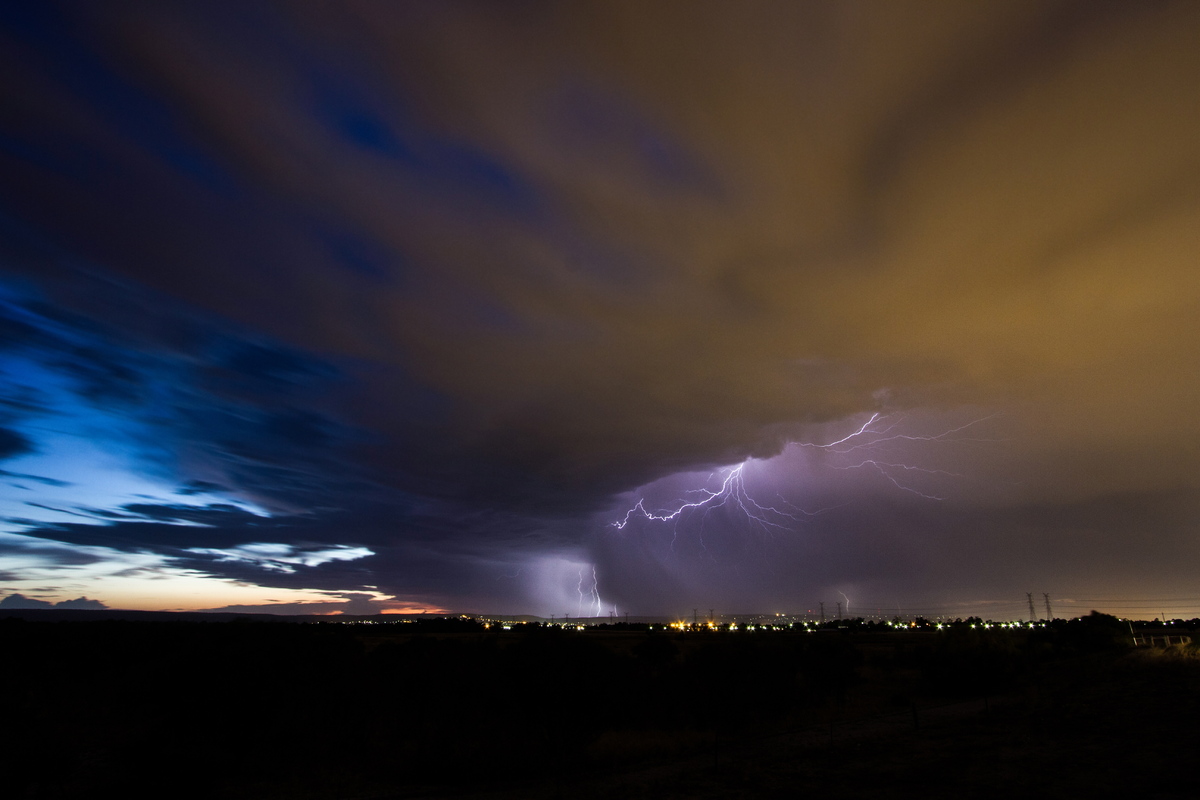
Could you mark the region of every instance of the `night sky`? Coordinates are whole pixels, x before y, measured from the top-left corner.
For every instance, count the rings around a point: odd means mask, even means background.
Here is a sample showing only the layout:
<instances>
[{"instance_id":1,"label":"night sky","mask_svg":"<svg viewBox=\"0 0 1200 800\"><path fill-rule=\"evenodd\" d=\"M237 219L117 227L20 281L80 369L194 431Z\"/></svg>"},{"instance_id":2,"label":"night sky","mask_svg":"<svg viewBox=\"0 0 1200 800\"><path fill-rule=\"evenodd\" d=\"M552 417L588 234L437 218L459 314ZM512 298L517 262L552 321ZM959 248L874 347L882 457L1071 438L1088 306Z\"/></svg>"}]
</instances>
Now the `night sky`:
<instances>
[{"instance_id":1,"label":"night sky","mask_svg":"<svg viewBox=\"0 0 1200 800\"><path fill-rule=\"evenodd\" d=\"M1135 617L1200 615L1200 81L1200 4L1143 2L280 2L0 3L0 605L328 613L439 612L616 615L826 611L1027 617L1026 591L1062 616L1098 609Z\"/></svg>"}]
</instances>

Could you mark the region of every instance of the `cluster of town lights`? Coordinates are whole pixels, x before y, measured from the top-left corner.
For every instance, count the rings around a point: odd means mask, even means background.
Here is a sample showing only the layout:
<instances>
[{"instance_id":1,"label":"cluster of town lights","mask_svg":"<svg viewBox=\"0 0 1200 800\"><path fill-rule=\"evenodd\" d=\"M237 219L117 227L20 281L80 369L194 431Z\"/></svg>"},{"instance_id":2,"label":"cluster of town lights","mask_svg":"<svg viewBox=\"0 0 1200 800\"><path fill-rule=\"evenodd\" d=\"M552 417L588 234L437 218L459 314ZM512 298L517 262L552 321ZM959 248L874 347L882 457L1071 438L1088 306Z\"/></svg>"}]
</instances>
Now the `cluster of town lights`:
<instances>
[{"instance_id":1,"label":"cluster of town lights","mask_svg":"<svg viewBox=\"0 0 1200 800\"><path fill-rule=\"evenodd\" d=\"M969 627L973 629L1008 629L1012 630L1043 628L1048 624L1046 620L1028 621L1020 620L1003 622L975 620L932 621L922 618L907 620L895 618L889 621L856 619L834 619L826 621L805 620L793 621L785 618L774 621L733 621L725 623L712 619L697 621L678 620L667 623L638 623L637 628L680 632L795 631L802 630L810 633L820 630L855 628L864 626L868 629L901 631L942 631L957 627ZM536 621L505 619L479 618L462 615L456 619L478 622L486 630L498 630L509 631L530 625L579 631L612 625L612 620L566 620ZM414 623L418 620L407 618L386 620L376 619L338 619L334 617L322 621L344 624L371 625Z\"/></svg>"}]
</instances>

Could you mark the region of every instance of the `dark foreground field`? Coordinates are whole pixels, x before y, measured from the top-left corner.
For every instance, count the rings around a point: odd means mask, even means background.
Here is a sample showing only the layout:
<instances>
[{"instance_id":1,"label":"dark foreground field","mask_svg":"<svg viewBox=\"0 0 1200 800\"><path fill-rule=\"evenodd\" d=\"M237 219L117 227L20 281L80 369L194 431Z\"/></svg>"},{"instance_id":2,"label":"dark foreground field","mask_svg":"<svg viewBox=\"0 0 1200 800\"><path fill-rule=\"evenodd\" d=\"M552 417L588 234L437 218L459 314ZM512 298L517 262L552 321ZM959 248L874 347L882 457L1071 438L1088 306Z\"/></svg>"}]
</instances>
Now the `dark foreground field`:
<instances>
[{"instance_id":1,"label":"dark foreground field","mask_svg":"<svg viewBox=\"0 0 1200 800\"><path fill-rule=\"evenodd\" d=\"M1198 797L1200 654L1194 648L1132 651L1112 618L1097 616L1034 631L956 629L942 632L694 633L542 629L485 632L471 624L351 625L254 622L0 621L0 762L5 798L132 797L339 798L471 797L512 798L717 797Z\"/></svg>"}]
</instances>

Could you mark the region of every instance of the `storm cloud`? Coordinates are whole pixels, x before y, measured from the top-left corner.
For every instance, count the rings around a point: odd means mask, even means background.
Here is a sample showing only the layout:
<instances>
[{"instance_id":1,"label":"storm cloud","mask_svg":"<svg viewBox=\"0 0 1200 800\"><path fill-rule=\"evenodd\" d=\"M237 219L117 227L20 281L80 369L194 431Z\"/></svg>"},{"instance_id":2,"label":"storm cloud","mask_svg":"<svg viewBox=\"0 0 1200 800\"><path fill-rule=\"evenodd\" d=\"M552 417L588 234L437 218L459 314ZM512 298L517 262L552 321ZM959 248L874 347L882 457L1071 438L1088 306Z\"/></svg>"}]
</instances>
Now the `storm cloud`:
<instances>
[{"instance_id":1,"label":"storm cloud","mask_svg":"<svg viewBox=\"0 0 1200 800\"><path fill-rule=\"evenodd\" d=\"M1170 597L1200 605L1179 563L1194 563L1200 386L1195 257L1200 240L1200 54L1192 40L1200 10L1184 3L622 3L245 3L231 6L125 1L117 4L14 4L0 10L0 403L4 531L38 541L152 557L155 570L321 596L196 599L197 609L292 603L548 613L666 613L705 604L731 610L802 610L842 592L869 605L951 610L1042 590L1095 607ZM75 577L60 597L108 595ZM149 583L133 603L164 608Z\"/></svg>"}]
</instances>

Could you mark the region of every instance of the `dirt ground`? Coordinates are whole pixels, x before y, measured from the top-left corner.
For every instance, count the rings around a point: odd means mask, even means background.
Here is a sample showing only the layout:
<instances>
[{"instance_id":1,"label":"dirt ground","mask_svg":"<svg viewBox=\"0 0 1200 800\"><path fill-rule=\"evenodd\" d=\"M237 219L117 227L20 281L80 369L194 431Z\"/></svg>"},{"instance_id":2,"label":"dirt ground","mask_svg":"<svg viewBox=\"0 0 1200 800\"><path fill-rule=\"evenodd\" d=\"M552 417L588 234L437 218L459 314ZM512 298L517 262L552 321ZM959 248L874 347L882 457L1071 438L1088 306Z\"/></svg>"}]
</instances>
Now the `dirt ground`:
<instances>
[{"instance_id":1,"label":"dirt ground","mask_svg":"<svg viewBox=\"0 0 1200 800\"><path fill-rule=\"evenodd\" d=\"M692 755L613 772L561 773L541 783L457 796L477 800L508 800L512 798L765 798L802 796L883 800L907 798L1200 798L1197 755L1200 751L1200 658L1139 651L1114 663L1078 664L1046 674L1033 685L1001 697L920 706L887 714L840 720L771 736L750 736L734 741L696 741Z\"/></svg>"}]
</instances>

